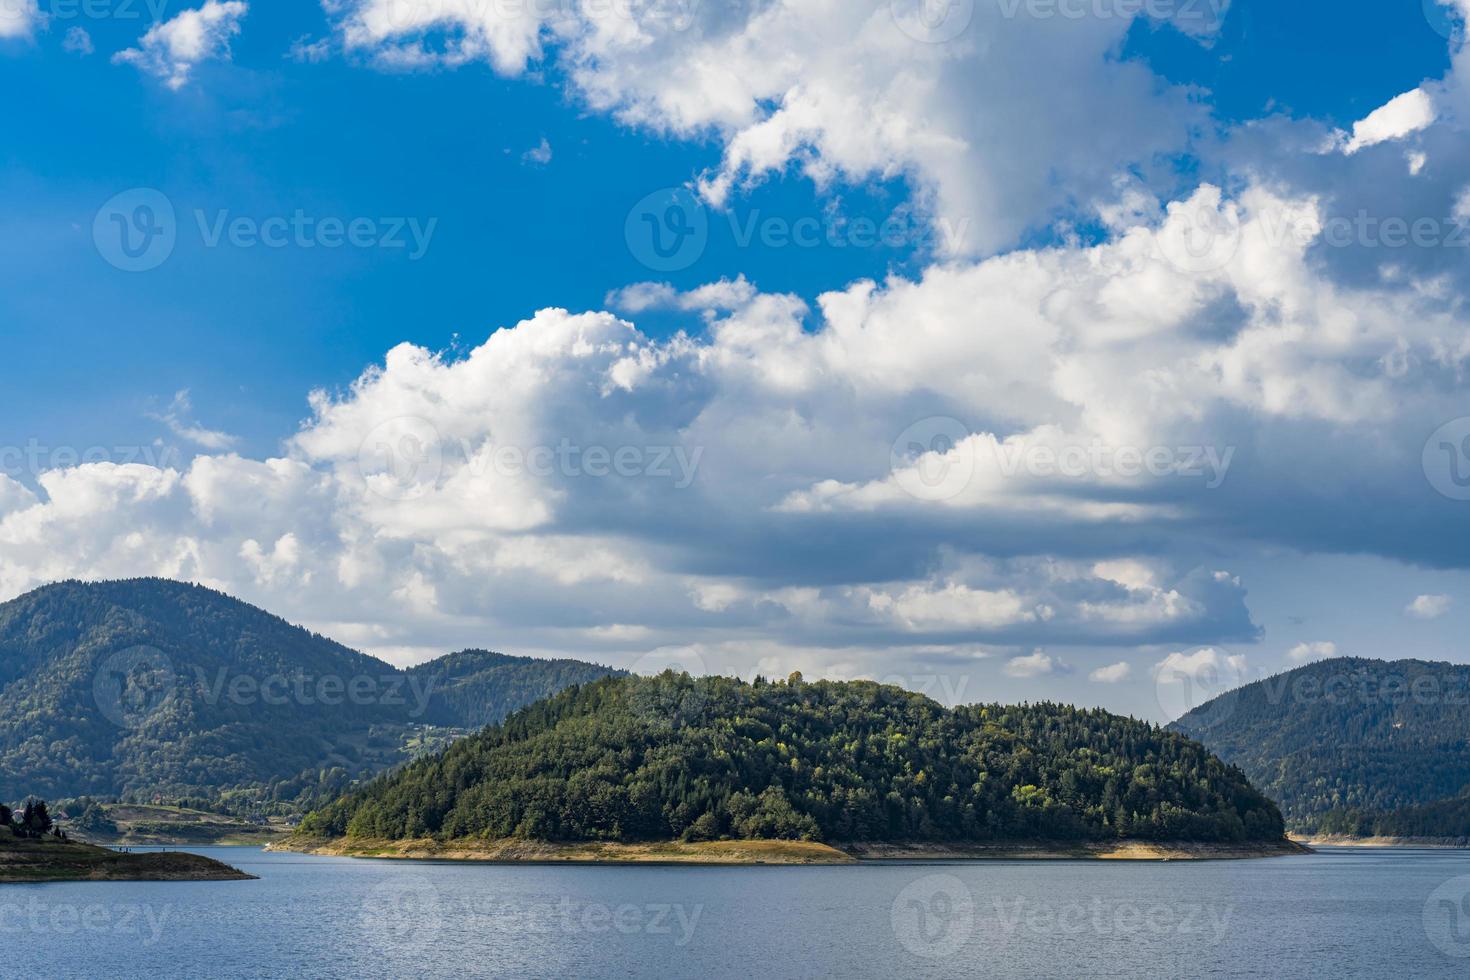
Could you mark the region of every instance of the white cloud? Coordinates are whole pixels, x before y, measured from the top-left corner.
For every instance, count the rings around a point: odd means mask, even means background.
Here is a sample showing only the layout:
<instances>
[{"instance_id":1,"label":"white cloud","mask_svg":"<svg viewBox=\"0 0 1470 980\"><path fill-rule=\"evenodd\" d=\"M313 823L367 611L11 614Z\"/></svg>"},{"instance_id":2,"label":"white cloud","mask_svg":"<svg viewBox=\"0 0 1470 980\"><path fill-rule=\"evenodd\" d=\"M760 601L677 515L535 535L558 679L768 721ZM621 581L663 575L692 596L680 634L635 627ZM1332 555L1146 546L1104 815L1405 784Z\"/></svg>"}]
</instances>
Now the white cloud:
<instances>
[{"instance_id":1,"label":"white cloud","mask_svg":"<svg viewBox=\"0 0 1470 980\"><path fill-rule=\"evenodd\" d=\"M1453 599L1447 595L1418 595L1405 609L1406 615L1423 620L1431 620L1439 618L1447 614L1453 604Z\"/></svg>"},{"instance_id":2,"label":"white cloud","mask_svg":"<svg viewBox=\"0 0 1470 980\"><path fill-rule=\"evenodd\" d=\"M589 107L656 131L722 140L724 157L700 182L710 201L723 202L741 187L796 165L818 183L909 175L923 204L944 219L957 240L937 244L944 252L983 253L1014 240L1039 213L1105 192L1118 170L1134 164L1143 173L1160 157L1183 149L1207 116L1187 89L1169 85L1142 62L1116 57L1136 16L1073 18L1007 17L1002 5L975 4L972 18L948 44L925 43L884 3L837 3L832 0L735 0L722 4L658 3L624 5L490 4L467 0L349 0L332 6L343 46L394 70L456 66L482 60L508 76L554 59ZM1215 27L1181 20L1180 28L1207 39ZM1005 91L1006 98L973 99L976 91Z\"/></svg>"},{"instance_id":3,"label":"white cloud","mask_svg":"<svg viewBox=\"0 0 1470 980\"><path fill-rule=\"evenodd\" d=\"M47 20L40 10L36 0L6 0L0 3L0 39L33 38L36 29Z\"/></svg>"},{"instance_id":4,"label":"white cloud","mask_svg":"<svg viewBox=\"0 0 1470 980\"><path fill-rule=\"evenodd\" d=\"M1010 677L1027 679L1067 672L1066 666L1059 661L1040 650L1036 650L1030 655L1013 657L1007 661L1003 671Z\"/></svg>"},{"instance_id":5,"label":"white cloud","mask_svg":"<svg viewBox=\"0 0 1470 980\"><path fill-rule=\"evenodd\" d=\"M1344 142L1343 152L1350 155L1380 143L1399 140L1428 128L1435 122L1437 115L1432 96L1422 88L1416 88L1397 97L1354 124L1352 136Z\"/></svg>"},{"instance_id":6,"label":"white cloud","mask_svg":"<svg viewBox=\"0 0 1470 980\"><path fill-rule=\"evenodd\" d=\"M548 140L543 136L537 146L526 151L522 156L522 162L543 166L551 161L553 154L552 148Z\"/></svg>"},{"instance_id":7,"label":"white cloud","mask_svg":"<svg viewBox=\"0 0 1470 980\"><path fill-rule=\"evenodd\" d=\"M114 63L134 65L141 71L162 79L170 89L179 90L186 85L195 66L207 60L230 60L230 40L240 32L240 22L248 10L248 5L240 0L208 0L201 8L183 11L171 19L154 25L141 37L138 47L121 50L113 58Z\"/></svg>"},{"instance_id":8,"label":"white cloud","mask_svg":"<svg viewBox=\"0 0 1470 980\"><path fill-rule=\"evenodd\" d=\"M207 428L192 419L193 408L189 390L184 389L177 392L164 412L148 415L152 419L164 423L175 436L208 450L220 450L228 448L237 441L236 437L224 432Z\"/></svg>"},{"instance_id":9,"label":"white cloud","mask_svg":"<svg viewBox=\"0 0 1470 980\"><path fill-rule=\"evenodd\" d=\"M1205 647L1191 653L1173 652L1155 664L1154 675L1161 681L1188 678L1198 681L1208 680L1217 686L1226 687L1220 678L1242 678L1247 668L1246 658L1242 655L1233 655L1211 647Z\"/></svg>"},{"instance_id":10,"label":"white cloud","mask_svg":"<svg viewBox=\"0 0 1470 980\"><path fill-rule=\"evenodd\" d=\"M1292 662L1303 663L1316 660L1329 659L1338 656L1338 649L1335 643L1328 641L1316 641L1312 642L1301 642L1288 651L1287 656Z\"/></svg>"},{"instance_id":11,"label":"white cloud","mask_svg":"<svg viewBox=\"0 0 1470 980\"><path fill-rule=\"evenodd\" d=\"M68 29L63 41L63 50L84 57L93 53L95 49L93 41L89 33L83 27L75 26Z\"/></svg>"},{"instance_id":12,"label":"white cloud","mask_svg":"<svg viewBox=\"0 0 1470 980\"><path fill-rule=\"evenodd\" d=\"M1131 666L1126 662L1120 662L1095 669L1089 675L1090 680L1098 683L1115 684L1126 680L1131 674Z\"/></svg>"}]
</instances>

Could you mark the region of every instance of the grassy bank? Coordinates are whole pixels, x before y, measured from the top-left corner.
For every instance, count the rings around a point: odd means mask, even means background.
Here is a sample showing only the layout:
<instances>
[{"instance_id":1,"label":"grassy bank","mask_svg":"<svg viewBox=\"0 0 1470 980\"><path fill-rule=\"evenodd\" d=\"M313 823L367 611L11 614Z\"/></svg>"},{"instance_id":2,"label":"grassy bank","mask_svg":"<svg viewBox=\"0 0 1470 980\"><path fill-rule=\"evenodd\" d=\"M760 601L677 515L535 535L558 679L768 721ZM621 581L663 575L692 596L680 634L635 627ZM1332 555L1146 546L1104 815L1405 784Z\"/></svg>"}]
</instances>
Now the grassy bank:
<instances>
[{"instance_id":1,"label":"grassy bank","mask_svg":"<svg viewBox=\"0 0 1470 980\"><path fill-rule=\"evenodd\" d=\"M1091 844L1033 842L997 844L915 844L853 843L834 845L800 841L742 840L702 842L600 843L557 843L510 839L485 841L424 839L391 841L356 838L323 839L297 835L272 843L268 849L347 857L498 862L613 864L636 863L758 865L763 864L799 865L922 860L1018 860L1213 860L1257 858L1308 853L1310 848L1291 842L1237 845L1128 841Z\"/></svg>"},{"instance_id":2,"label":"grassy bank","mask_svg":"<svg viewBox=\"0 0 1470 980\"><path fill-rule=\"evenodd\" d=\"M179 852L121 853L90 844L49 838L38 840L0 839L0 883L21 883L67 881L181 881L245 880L255 877L207 857Z\"/></svg>"}]
</instances>

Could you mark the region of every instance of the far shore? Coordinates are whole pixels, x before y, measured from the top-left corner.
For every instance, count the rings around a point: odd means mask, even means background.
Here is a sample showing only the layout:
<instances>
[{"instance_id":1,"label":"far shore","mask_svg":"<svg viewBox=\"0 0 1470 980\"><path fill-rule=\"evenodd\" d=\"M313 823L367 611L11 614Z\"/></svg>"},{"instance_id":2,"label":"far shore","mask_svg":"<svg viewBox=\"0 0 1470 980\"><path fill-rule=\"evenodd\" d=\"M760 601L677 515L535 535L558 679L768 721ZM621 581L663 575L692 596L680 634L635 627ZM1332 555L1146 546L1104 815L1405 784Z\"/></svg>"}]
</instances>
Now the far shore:
<instances>
[{"instance_id":1,"label":"far shore","mask_svg":"<svg viewBox=\"0 0 1470 980\"><path fill-rule=\"evenodd\" d=\"M267 850L362 858L500 863L766 865L845 865L880 862L978 860L1120 860L1124 861L1237 860L1311 853L1311 848L1289 840L1239 844L1133 841L1091 843L1053 842L903 844L863 842L832 845L805 841L742 840L695 842L608 843L604 842L556 843L513 839L442 841L430 838L394 841L353 838L323 839L296 835L269 844Z\"/></svg>"},{"instance_id":2,"label":"far shore","mask_svg":"<svg viewBox=\"0 0 1470 980\"><path fill-rule=\"evenodd\" d=\"M1428 849L1470 849L1470 837L1397 837L1381 836L1359 837L1339 835L1306 835L1294 836L1293 840L1311 847L1327 846L1338 847Z\"/></svg>"}]
</instances>

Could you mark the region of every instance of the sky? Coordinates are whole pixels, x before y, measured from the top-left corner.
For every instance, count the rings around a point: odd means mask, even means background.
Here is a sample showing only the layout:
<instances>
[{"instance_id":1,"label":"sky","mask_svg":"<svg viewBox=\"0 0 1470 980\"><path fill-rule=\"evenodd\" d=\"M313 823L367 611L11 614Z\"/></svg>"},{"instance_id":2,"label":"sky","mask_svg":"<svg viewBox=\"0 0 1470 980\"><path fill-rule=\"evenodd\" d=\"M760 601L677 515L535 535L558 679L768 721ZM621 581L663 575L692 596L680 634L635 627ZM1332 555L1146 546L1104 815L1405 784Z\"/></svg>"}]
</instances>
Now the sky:
<instances>
[{"instance_id":1,"label":"sky","mask_svg":"<svg viewBox=\"0 0 1470 980\"><path fill-rule=\"evenodd\" d=\"M58 579L161 575L209 584L399 664L470 646L655 670L885 679L952 701L1063 700L1166 721L1224 687L1330 655L1469 661L1470 363L1470 62L1462 32L1470 1L1024 0L329 0L319 6L222 0L0 0L0 353L0 600Z\"/></svg>"}]
</instances>

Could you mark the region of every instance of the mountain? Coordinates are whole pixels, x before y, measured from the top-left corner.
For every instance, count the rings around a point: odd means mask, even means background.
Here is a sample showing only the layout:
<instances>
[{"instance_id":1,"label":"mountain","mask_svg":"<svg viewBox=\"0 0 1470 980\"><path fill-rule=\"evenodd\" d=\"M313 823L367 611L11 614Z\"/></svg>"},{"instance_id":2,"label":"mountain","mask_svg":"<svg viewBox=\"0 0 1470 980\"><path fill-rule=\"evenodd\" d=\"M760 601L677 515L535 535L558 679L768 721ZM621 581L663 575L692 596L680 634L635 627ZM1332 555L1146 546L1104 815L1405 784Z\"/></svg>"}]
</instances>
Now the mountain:
<instances>
[{"instance_id":1,"label":"mountain","mask_svg":"<svg viewBox=\"0 0 1470 980\"><path fill-rule=\"evenodd\" d=\"M621 677L598 680L521 709L501 723L356 790L302 820L303 834L371 838L520 838L540 840L701 840L721 837L856 841L1101 840L1127 838L1214 841L1273 841L1283 836L1282 818L1274 804L1196 742L1136 720L1062 705L944 707L920 695L868 682L755 682L667 673L655 678Z\"/></svg>"},{"instance_id":2,"label":"mountain","mask_svg":"<svg viewBox=\"0 0 1470 980\"><path fill-rule=\"evenodd\" d=\"M52 797L192 798L207 802L332 798L357 777L391 767L567 686L608 675L608 668L571 661L547 662L470 650L403 671L219 592L166 579L64 583L44 587L0 606L0 801L31 793Z\"/></svg>"},{"instance_id":3,"label":"mountain","mask_svg":"<svg viewBox=\"0 0 1470 980\"><path fill-rule=\"evenodd\" d=\"M1223 759L1240 767L1256 786L1279 803L1290 828L1309 832L1322 830L1325 822L1340 829L1352 813L1354 821L1400 812L1421 829L1455 807L1411 813L1418 808L1457 797L1470 786L1470 666L1412 660L1394 661L1343 658L1316 662L1224 694L1181 717L1171 728L1198 740Z\"/></svg>"}]
</instances>

